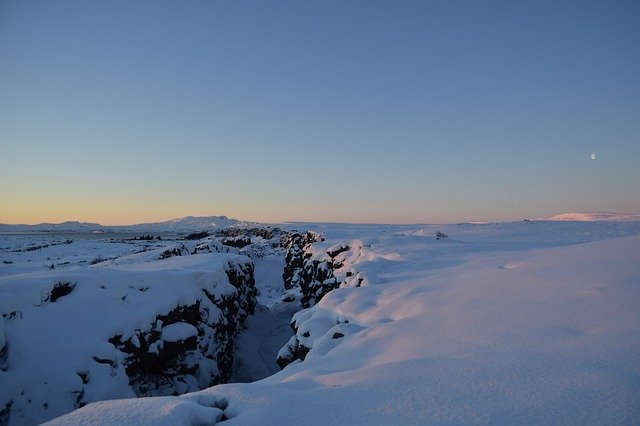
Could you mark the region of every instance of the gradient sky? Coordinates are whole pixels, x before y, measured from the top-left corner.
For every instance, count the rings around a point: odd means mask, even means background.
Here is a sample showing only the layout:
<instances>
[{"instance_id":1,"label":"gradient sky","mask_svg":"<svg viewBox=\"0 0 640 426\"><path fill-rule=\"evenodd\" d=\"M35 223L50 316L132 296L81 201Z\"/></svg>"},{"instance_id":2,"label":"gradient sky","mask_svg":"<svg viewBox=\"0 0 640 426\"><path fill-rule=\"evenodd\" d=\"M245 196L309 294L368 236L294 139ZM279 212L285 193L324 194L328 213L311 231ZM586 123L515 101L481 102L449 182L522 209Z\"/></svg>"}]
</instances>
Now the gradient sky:
<instances>
[{"instance_id":1,"label":"gradient sky","mask_svg":"<svg viewBox=\"0 0 640 426\"><path fill-rule=\"evenodd\" d=\"M640 1L438 1L48 1L0 0L0 223L82 220L114 225L159 220L188 215L218 215L261 221L301 220L398 223L520 220L571 211L640 211Z\"/></svg>"}]
</instances>

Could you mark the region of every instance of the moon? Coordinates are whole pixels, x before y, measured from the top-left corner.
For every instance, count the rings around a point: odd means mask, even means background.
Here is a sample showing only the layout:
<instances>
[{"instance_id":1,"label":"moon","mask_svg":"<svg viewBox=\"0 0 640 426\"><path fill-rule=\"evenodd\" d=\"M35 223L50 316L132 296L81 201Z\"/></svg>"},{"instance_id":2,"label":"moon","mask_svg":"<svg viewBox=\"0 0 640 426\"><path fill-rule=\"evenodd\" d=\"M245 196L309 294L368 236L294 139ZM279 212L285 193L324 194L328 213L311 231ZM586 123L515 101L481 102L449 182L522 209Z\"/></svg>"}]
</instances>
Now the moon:
<instances>
[{"instance_id":1,"label":"moon","mask_svg":"<svg viewBox=\"0 0 640 426\"><path fill-rule=\"evenodd\" d=\"M591 160L596 160L597 157L595 153L592 153L590 156Z\"/></svg>"}]
</instances>

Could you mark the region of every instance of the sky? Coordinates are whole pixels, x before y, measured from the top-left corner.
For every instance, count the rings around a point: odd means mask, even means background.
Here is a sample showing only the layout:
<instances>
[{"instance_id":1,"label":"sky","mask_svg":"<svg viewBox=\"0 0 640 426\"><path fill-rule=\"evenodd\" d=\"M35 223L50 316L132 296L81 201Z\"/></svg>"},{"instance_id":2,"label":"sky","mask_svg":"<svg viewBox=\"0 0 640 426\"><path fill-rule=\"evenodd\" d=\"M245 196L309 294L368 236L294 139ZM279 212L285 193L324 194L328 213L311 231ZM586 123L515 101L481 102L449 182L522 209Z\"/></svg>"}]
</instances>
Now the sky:
<instances>
[{"instance_id":1,"label":"sky","mask_svg":"<svg viewBox=\"0 0 640 426\"><path fill-rule=\"evenodd\" d=\"M31 223L79 220L114 225L164 220L189 215L220 215L263 222L310 221L397 223L447 223L471 220L500 221L545 217L568 211L640 212L640 2L636 1L267 1L65 1L0 0L0 223Z\"/></svg>"}]
</instances>

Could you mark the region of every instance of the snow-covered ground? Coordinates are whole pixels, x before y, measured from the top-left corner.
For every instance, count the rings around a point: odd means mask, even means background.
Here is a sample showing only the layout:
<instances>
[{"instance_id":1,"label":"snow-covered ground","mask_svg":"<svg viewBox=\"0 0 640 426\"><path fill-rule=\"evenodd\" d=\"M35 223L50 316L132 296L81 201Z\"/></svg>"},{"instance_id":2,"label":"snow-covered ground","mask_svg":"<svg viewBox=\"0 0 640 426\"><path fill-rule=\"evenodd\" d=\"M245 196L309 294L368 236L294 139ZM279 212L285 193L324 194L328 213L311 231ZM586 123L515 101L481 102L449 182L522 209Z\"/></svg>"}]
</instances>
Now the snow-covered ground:
<instances>
[{"instance_id":1,"label":"snow-covered ground","mask_svg":"<svg viewBox=\"0 0 640 426\"><path fill-rule=\"evenodd\" d=\"M640 271L640 221L602 222L529 221L497 224L393 225L290 224L284 228L320 231L327 240L306 248L311 261L332 258L335 278L344 284L304 311L297 300L284 303L282 283L283 253L276 250L253 256L259 305L237 342L234 379L238 381L257 380L276 370L275 359L279 347L287 353L287 340L306 347L309 353L269 377L250 383L229 383L179 396L114 400L92 403L52 422L56 424L210 424L223 420L230 424L394 424L523 423L634 424L640 416ZM37 276L55 273L44 269L47 250L61 250L58 245L34 251L10 253L11 244L2 239L0 256L15 262L1 265L0 300L7 300L8 290L21 286L39 286ZM151 253L134 255L135 262L117 259L91 268L78 265L69 273L82 274L89 269L108 273L139 274L141 269L162 277L164 260L156 260ZM0 345L5 334L9 342L16 331L4 309L0 325ZM16 256L36 254L39 271L24 270ZM166 331L169 340L194 332L186 324ZM0 372L0 389L16 379L9 368ZM295 311L296 332L287 330L285 320ZM0 358L0 367L12 366L12 349L9 345L9 357ZM129 256L124 247L111 257ZM25 360L24 368L42 360ZM156 249L162 253L173 241ZM127 311L120 323L129 324ZM437 230L447 235L436 238Z\"/></svg>"}]
</instances>

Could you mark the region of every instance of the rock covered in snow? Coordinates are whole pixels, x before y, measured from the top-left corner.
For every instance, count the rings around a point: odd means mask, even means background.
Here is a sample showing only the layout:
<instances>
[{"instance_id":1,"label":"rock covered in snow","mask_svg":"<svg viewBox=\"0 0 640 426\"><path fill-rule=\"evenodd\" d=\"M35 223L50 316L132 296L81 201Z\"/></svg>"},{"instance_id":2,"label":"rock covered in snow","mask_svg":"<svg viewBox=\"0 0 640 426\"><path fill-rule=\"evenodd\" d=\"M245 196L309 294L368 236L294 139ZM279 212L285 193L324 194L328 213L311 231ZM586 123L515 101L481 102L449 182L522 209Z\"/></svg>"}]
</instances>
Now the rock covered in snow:
<instances>
[{"instance_id":1,"label":"rock covered in snow","mask_svg":"<svg viewBox=\"0 0 640 426\"><path fill-rule=\"evenodd\" d=\"M285 269L283 275L284 284L286 289L299 289L301 296L300 302L304 308L309 307L320 301L325 294L340 286L357 287L361 285L365 279L350 267L355 263L362 250L362 242L358 240L352 241L348 244L342 243L331 245L322 242L322 238L319 234L308 232L304 234L292 234L287 243L287 252Z\"/></svg>"},{"instance_id":2,"label":"rock covered in snow","mask_svg":"<svg viewBox=\"0 0 640 426\"><path fill-rule=\"evenodd\" d=\"M167 342L174 342L185 341L191 338L196 338L198 334L198 329L189 323L181 322L170 324L162 328L161 336L161 340L166 343Z\"/></svg>"},{"instance_id":3,"label":"rock covered in snow","mask_svg":"<svg viewBox=\"0 0 640 426\"><path fill-rule=\"evenodd\" d=\"M234 340L247 316L254 311L256 293L252 261L246 257L230 254L200 254L180 256L139 263L126 262L66 271L51 271L0 277L0 312L3 318L0 323L0 417L13 424L35 423L63 414L93 401L122 397L181 394L227 381L231 373Z\"/></svg>"},{"instance_id":4,"label":"rock covered in snow","mask_svg":"<svg viewBox=\"0 0 640 426\"><path fill-rule=\"evenodd\" d=\"M285 267L283 273L283 280L285 289L289 289L300 286L300 282L305 255L305 248L312 243L322 241L322 235L312 232L301 233L295 232L288 235L283 238L283 244L287 251L285 259Z\"/></svg>"},{"instance_id":5,"label":"rock covered in snow","mask_svg":"<svg viewBox=\"0 0 640 426\"><path fill-rule=\"evenodd\" d=\"M325 334L337 324L348 323L347 319L342 319L334 315L315 315L311 323L308 316L315 312L307 309L321 301L324 296L334 289L341 287L347 288L354 287L359 287L366 282L366 277L360 272L356 271L358 260L362 257L363 243L359 240L353 240L348 243L328 244L320 242L306 244L301 250L298 246L294 247L296 255L302 258L301 267L294 269L292 283L298 286L302 295L300 301L304 309L295 314L292 319L291 324L294 334L286 345L282 347L277 356L278 365L282 368L295 361L305 360L308 354L314 346L313 343L317 337ZM344 336L341 331L337 330L333 333ZM298 261L292 255L293 263Z\"/></svg>"}]
</instances>

